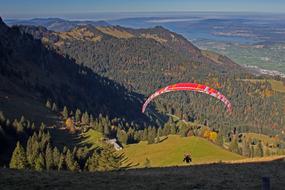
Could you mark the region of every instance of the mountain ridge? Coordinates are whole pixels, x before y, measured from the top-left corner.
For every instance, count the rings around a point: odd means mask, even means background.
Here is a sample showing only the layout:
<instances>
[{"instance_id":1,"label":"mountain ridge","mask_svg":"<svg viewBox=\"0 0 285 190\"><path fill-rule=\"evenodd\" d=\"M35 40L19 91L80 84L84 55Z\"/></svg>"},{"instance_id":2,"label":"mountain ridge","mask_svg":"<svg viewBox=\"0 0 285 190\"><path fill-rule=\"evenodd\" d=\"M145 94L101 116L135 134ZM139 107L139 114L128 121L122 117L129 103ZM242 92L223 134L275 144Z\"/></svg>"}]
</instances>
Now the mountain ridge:
<instances>
[{"instance_id":1,"label":"mountain ridge","mask_svg":"<svg viewBox=\"0 0 285 190\"><path fill-rule=\"evenodd\" d=\"M67 31L72 29L77 26L84 25L103 26L107 26L111 25L107 22L105 21L75 21L77 20L72 21L59 18L32 18L34 19L26 20L8 19L4 21L10 26L15 25L26 25L43 26L50 30L57 31L57 32L62 31Z\"/></svg>"},{"instance_id":2,"label":"mountain ridge","mask_svg":"<svg viewBox=\"0 0 285 190\"><path fill-rule=\"evenodd\" d=\"M144 115L140 113L140 103L143 96L129 91L120 85L104 77L98 75L86 67L77 64L67 56L60 55L48 47L44 47L40 40L36 40L30 35L22 32L16 27L9 28L5 23L0 21L0 66L1 70L0 74L1 82L1 98L4 97L1 103L5 104L5 96L9 97L12 95L23 96L27 98L42 102L43 106L46 100L50 99L62 106L67 105L74 109L77 107L83 110L89 110L94 113L108 115L112 117L118 117L123 116L127 118L133 117L133 120L147 119ZM119 106L115 104L120 101ZM113 107L112 111L109 107Z\"/></svg>"}]
</instances>

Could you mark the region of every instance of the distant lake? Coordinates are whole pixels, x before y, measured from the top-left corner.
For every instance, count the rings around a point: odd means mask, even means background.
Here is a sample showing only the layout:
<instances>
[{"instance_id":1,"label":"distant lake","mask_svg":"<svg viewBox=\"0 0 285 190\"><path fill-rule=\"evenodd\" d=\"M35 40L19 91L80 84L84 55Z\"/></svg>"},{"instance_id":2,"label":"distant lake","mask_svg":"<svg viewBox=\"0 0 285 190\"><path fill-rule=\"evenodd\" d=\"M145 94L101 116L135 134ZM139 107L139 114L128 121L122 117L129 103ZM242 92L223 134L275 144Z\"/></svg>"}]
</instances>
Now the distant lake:
<instances>
[{"instance_id":1,"label":"distant lake","mask_svg":"<svg viewBox=\"0 0 285 190\"><path fill-rule=\"evenodd\" d=\"M215 41L236 43L245 44L252 44L263 41L268 40L276 40L280 37L271 32L278 27L285 28L285 22L280 15L261 15L263 16L255 15L223 15L219 14L215 15L211 15L207 14L205 15L199 14L201 15L181 16L174 16L152 17L147 17L127 18L107 21L114 25L119 25L127 27L138 28L148 28L158 26L162 26L174 32L181 34L191 41L202 40L208 40ZM243 32L249 32L244 34L234 33L240 30ZM223 35L224 32L228 35Z\"/></svg>"}]
</instances>

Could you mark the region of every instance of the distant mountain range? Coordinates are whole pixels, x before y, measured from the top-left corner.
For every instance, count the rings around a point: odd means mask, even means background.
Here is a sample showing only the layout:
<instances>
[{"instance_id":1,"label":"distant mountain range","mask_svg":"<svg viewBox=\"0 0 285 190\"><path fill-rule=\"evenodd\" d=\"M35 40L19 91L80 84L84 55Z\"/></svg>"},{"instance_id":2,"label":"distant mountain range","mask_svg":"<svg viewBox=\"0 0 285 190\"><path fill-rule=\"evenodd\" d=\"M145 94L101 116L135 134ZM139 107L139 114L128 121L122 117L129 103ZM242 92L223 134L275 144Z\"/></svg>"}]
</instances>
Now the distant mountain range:
<instances>
[{"instance_id":1,"label":"distant mountain range","mask_svg":"<svg viewBox=\"0 0 285 190\"><path fill-rule=\"evenodd\" d=\"M25 25L42 26L48 29L49 30L60 32L61 31L66 31L70 30L75 27L84 25L99 26L109 26L110 24L104 21L71 21L58 18L33 18L35 19L25 20L21 20L11 19L5 20L6 24L10 26L15 25Z\"/></svg>"}]
</instances>

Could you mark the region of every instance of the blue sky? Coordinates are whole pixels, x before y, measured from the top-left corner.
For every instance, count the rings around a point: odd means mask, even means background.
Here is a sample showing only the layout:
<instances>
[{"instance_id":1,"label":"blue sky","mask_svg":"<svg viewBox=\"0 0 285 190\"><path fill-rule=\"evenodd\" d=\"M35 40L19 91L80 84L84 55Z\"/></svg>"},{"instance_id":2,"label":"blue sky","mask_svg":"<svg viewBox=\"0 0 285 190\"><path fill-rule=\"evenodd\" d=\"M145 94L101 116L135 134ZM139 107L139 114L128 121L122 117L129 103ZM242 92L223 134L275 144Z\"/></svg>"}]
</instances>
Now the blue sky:
<instances>
[{"instance_id":1,"label":"blue sky","mask_svg":"<svg viewBox=\"0 0 285 190\"><path fill-rule=\"evenodd\" d=\"M285 0L0 0L0 15L5 18L49 17L56 17L72 16L96 13L109 12L157 12L180 11L197 11L242 12L262 12L281 13L285 13Z\"/></svg>"}]
</instances>

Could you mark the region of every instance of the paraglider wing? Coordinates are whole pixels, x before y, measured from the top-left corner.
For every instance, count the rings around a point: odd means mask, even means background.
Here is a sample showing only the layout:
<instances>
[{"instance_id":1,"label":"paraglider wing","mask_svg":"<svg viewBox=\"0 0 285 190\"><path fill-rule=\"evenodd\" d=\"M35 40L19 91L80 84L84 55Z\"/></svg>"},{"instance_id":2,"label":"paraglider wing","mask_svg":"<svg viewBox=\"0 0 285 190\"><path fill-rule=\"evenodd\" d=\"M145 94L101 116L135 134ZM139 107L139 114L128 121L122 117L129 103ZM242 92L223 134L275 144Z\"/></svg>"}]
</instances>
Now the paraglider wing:
<instances>
[{"instance_id":1,"label":"paraglider wing","mask_svg":"<svg viewBox=\"0 0 285 190\"><path fill-rule=\"evenodd\" d=\"M205 85L193 83L178 83L176 84L170 85L163 88L155 92L154 94L150 95L143 105L142 109L142 113L144 113L147 106L153 99L160 95L168 92L177 91L194 91L204 93L212 96L218 99L224 103L228 111L228 112L232 112L232 107L230 101L222 94L218 91Z\"/></svg>"}]
</instances>

